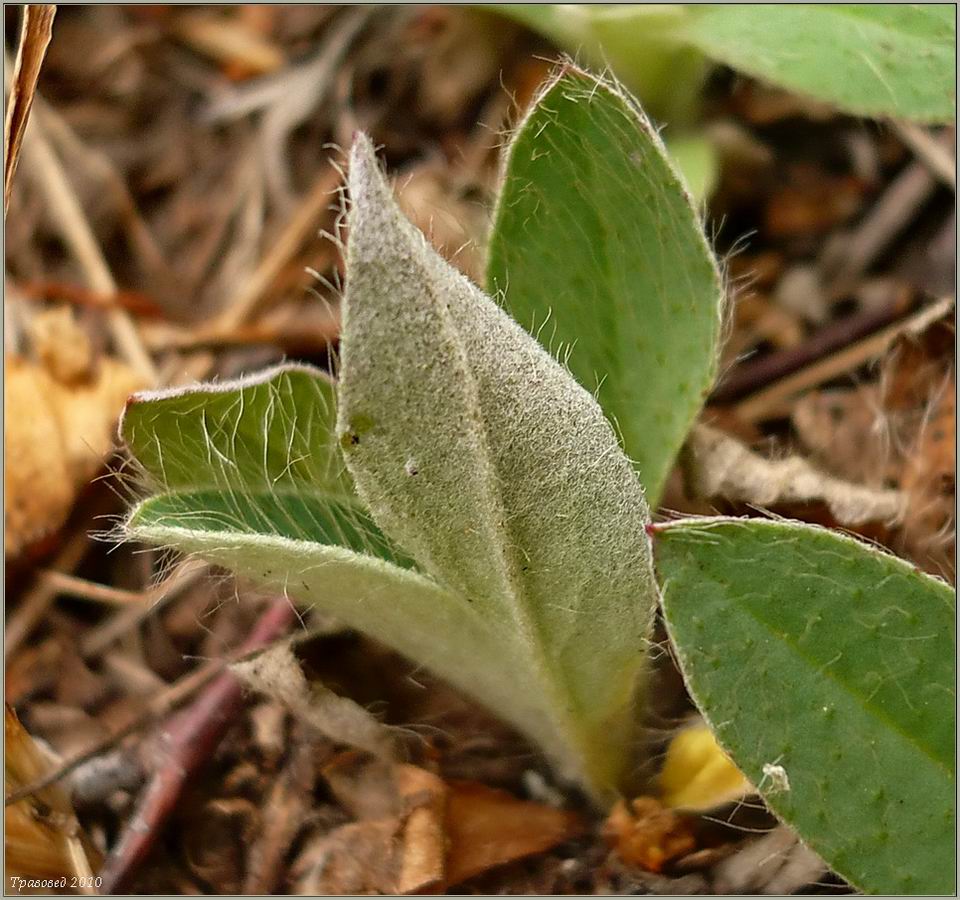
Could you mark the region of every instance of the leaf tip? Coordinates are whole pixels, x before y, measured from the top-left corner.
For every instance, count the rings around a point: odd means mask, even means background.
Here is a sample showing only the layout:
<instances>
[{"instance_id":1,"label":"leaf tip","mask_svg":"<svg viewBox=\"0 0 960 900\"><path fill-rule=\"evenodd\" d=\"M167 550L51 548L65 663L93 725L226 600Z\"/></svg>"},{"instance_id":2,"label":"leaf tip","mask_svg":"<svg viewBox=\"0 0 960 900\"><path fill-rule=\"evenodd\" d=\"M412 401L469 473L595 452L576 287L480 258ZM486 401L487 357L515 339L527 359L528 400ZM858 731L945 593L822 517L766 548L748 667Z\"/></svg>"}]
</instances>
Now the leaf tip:
<instances>
[{"instance_id":1,"label":"leaf tip","mask_svg":"<svg viewBox=\"0 0 960 900\"><path fill-rule=\"evenodd\" d=\"M354 136L349 158L348 185L354 215L358 205L363 205L371 200L382 206L387 199L392 199L392 195L377 158L374 144L365 132L357 131Z\"/></svg>"}]
</instances>

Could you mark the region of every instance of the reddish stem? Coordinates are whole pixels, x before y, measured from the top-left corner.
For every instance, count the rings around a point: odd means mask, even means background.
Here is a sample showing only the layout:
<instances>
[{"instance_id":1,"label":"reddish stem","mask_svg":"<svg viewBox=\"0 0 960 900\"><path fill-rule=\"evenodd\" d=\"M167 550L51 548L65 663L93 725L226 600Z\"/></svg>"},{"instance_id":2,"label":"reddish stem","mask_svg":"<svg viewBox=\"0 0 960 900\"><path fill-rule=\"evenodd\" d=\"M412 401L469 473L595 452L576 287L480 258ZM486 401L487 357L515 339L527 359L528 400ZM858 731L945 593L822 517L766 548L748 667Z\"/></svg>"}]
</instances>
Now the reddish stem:
<instances>
[{"instance_id":1,"label":"reddish stem","mask_svg":"<svg viewBox=\"0 0 960 900\"><path fill-rule=\"evenodd\" d=\"M192 704L171 716L159 731L159 745L155 772L140 797L135 811L108 857L100 874L103 880L101 890L105 894L121 892L137 867L147 855L176 805L187 782L210 757L242 706L243 694L240 682L229 672L224 672L208 684ZM294 622L295 612L287 598L278 598L262 615L239 650L240 654L252 653L281 637Z\"/></svg>"}]
</instances>

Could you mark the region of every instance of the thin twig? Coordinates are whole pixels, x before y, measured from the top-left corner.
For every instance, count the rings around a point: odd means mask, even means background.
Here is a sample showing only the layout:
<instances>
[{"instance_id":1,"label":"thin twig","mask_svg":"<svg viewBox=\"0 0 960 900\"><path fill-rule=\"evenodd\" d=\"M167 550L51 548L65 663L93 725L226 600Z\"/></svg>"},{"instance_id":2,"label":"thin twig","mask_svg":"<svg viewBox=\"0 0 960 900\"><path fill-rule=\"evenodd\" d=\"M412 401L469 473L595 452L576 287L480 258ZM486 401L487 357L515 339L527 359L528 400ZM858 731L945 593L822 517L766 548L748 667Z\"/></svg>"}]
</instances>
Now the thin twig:
<instances>
[{"instance_id":1,"label":"thin twig","mask_svg":"<svg viewBox=\"0 0 960 900\"><path fill-rule=\"evenodd\" d=\"M761 357L744 361L733 368L712 393L709 402L713 404L725 404L751 394L835 352L897 320L899 311L898 304L891 304L877 310L866 310L825 325L801 344L770 353Z\"/></svg>"},{"instance_id":2,"label":"thin twig","mask_svg":"<svg viewBox=\"0 0 960 900\"><path fill-rule=\"evenodd\" d=\"M48 300L101 310L119 306L140 317L145 318L161 319L165 315L160 306L147 294L137 291L118 291L113 294L100 294L76 284L60 281L20 282L17 287L25 299L38 300Z\"/></svg>"},{"instance_id":3,"label":"thin twig","mask_svg":"<svg viewBox=\"0 0 960 900\"><path fill-rule=\"evenodd\" d=\"M338 336L340 328L339 318L332 309L323 319L305 327L296 322L286 323L273 323L262 320L250 325L242 325L229 331L217 330L202 326L190 329L158 322L156 326L141 326L145 344L154 351L166 351L191 352L228 347L259 345L274 345L282 347L289 353L294 353L293 348L315 352L329 347Z\"/></svg>"},{"instance_id":4,"label":"thin twig","mask_svg":"<svg viewBox=\"0 0 960 900\"><path fill-rule=\"evenodd\" d=\"M815 363L755 394L736 407L737 415L745 422L761 420L779 412L787 405L789 400L805 390L849 372L868 362L881 356L902 335L922 333L926 328L946 315L953 309L956 300L952 297L947 297L927 306L911 316L894 324Z\"/></svg>"},{"instance_id":5,"label":"thin twig","mask_svg":"<svg viewBox=\"0 0 960 900\"><path fill-rule=\"evenodd\" d=\"M58 110L38 96L37 103L38 114L42 117L45 135L59 158L69 160L95 184L98 191L115 203L117 214L117 226L128 236L130 248L136 253L149 281L155 290L174 281L175 277L163 252L140 213L127 182L106 153L91 146L82 140ZM141 314L137 309L130 311Z\"/></svg>"},{"instance_id":6,"label":"thin twig","mask_svg":"<svg viewBox=\"0 0 960 900\"><path fill-rule=\"evenodd\" d=\"M148 599L147 592L127 590L100 584L60 571L45 569L40 572L40 581L54 590L57 594L114 606L127 606L145 603Z\"/></svg>"},{"instance_id":7,"label":"thin twig","mask_svg":"<svg viewBox=\"0 0 960 900\"><path fill-rule=\"evenodd\" d=\"M310 235L318 230L325 216L330 216L331 201L340 181L340 173L331 165L317 177L310 192L288 222L276 242L247 281L245 287L238 296L224 311L205 327L205 331L216 333L228 333L246 324L256 314L268 291L285 267ZM213 363L213 355L206 353L194 358L177 373L177 380L183 383L201 379L208 374Z\"/></svg>"},{"instance_id":8,"label":"thin twig","mask_svg":"<svg viewBox=\"0 0 960 900\"><path fill-rule=\"evenodd\" d=\"M282 209L291 205L293 194L290 184L289 167L286 145L290 135L323 101L333 86L338 67L355 40L378 10L375 5L348 7L325 32L323 44L319 50L308 62L285 71L286 90L280 98L266 109L262 118L260 134L268 193Z\"/></svg>"},{"instance_id":9,"label":"thin twig","mask_svg":"<svg viewBox=\"0 0 960 900\"><path fill-rule=\"evenodd\" d=\"M86 633L80 642L80 656L85 659L93 659L113 642L138 626L151 615L155 615L162 606L172 601L198 580L207 570L205 565L195 560L188 560L179 567L176 573L159 585L144 593L145 602L132 605L119 611L114 615Z\"/></svg>"},{"instance_id":10,"label":"thin twig","mask_svg":"<svg viewBox=\"0 0 960 900\"><path fill-rule=\"evenodd\" d=\"M6 807L17 802L64 778L85 762L105 752L129 735L170 712L184 703L199 690L225 671L228 666L250 655L266 643L280 636L295 614L288 601L284 598L271 607L258 622L248 641L239 650L222 660L216 660L203 664L146 701L140 710L130 721L116 728L96 742L71 756L41 778L10 793L5 799ZM266 619L267 624L274 623L283 624L283 629L278 627L276 633L261 628ZM261 645L248 646L257 636L261 638ZM280 611L281 605L286 607L289 619L285 619ZM262 634L269 634L265 640Z\"/></svg>"},{"instance_id":11,"label":"thin twig","mask_svg":"<svg viewBox=\"0 0 960 900\"><path fill-rule=\"evenodd\" d=\"M847 292L870 267L889 244L913 219L936 190L936 182L922 163L914 161L897 176L863 220L852 232L835 235L826 245L820 263L828 293L832 297L840 296Z\"/></svg>"},{"instance_id":12,"label":"thin twig","mask_svg":"<svg viewBox=\"0 0 960 900\"><path fill-rule=\"evenodd\" d=\"M49 581L39 578L24 594L15 609L9 614L5 630L4 653L5 659L9 659L40 621L59 592ZM70 537L55 557L51 568L60 571L72 571L77 567L87 553L91 543L87 531L88 519Z\"/></svg>"},{"instance_id":13,"label":"thin twig","mask_svg":"<svg viewBox=\"0 0 960 900\"><path fill-rule=\"evenodd\" d=\"M340 182L340 174L332 165L323 169L306 197L292 216L270 251L263 259L241 292L209 326L210 331L230 331L250 321L267 292L284 268L310 235L315 232L321 219L328 213L333 196Z\"/></svg>"},{"instance_id":14,"label":"thin twig","mask_svg":"<svg viewBox=\"0 0 960 900\"><path fill-rule=\"evenodd\" d=\"M160 732L159 758L152 778L141 794L136 809L130 818L101 871L103 893L113 893L121 889L152 847L162 826L174 808L187 781L209 757L241 708L244 693L240 683L230 672L224 672L206 686L202 694L188 707L166 722ZM294 621L295 614L287 598L277 598L261 617L241 649L245 653L253 652L280 637Z\"/></svg>"}]
</instances>

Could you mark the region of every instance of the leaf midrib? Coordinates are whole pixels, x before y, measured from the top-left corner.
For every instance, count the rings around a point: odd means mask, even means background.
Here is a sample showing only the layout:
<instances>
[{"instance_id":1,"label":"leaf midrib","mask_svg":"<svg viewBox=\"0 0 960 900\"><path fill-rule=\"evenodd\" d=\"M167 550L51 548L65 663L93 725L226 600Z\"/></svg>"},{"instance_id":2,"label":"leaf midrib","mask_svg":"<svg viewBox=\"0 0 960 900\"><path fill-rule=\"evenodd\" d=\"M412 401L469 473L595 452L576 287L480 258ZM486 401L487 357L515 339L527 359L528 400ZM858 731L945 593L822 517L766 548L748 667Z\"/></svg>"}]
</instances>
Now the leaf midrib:
<instances>
[{"instance_id":1,"label":"leaf midrib","mask_svg":"<svg viewBox=\"0 0 960 900\"><path fill-rule=\"evenodd\" d=\"M821 661L814 659L805 652L793 641L786 638L772 624L749 607L732 600L734 605L766 630L776 642L785 647L804 663L814 672L824 676L836 685L871 717L885 725L905 743L917 749L921 755L929 759L932 764L946 775L948 781L952 782L956 774L950 771L949 764L936 755L933 750L917 740L915 736L908 733L901 725L884 714L883 710L874 705L860 692L856 690L846 681L840 679Z\"/></svg>"},{"instance_id":2,"label":"leaf midrib","mask_svg":"<svg viewBox=\"0 0 960 900\"><path fill-rule=\"evenodd\" d=\"M495 515L493 524L488 530L492 546L500 563L501 582L517 627L525 637L523 644L532 660L534 679L553 701L550 705L551 717L560 731L570 736L570 743L584 751L583 736L569 710L577 706L574 695L563 672L552 665L546 651L547 643L535 606L527 597L518 574L521 566L516 557L517 542L510 527L502 494L499 488L500 479L488 432L487 422L475 374L466 348L448 307L436 296L430 279L424 279L433 307L439 310L443 331L457 349L464 363L465 377L465 400L477 430L478 449L483 465L482 489Z\"/></svg>"}]
</instances>

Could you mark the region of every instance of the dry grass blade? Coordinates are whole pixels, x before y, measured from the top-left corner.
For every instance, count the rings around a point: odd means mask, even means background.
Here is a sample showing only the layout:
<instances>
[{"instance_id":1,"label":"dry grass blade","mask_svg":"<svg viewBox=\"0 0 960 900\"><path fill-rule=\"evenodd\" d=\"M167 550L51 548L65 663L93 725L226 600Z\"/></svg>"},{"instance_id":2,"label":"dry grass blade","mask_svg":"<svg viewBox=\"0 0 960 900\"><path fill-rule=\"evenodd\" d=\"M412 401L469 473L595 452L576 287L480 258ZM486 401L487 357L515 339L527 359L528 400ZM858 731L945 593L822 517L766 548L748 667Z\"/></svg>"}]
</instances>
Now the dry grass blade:
<instances>
[{"instance_id":1,"label":"dry grass blade","mask_svg":"<svg viewBox=\"0 0 960 900\"><path fill-rule=\"evenodd\" d=\"M83 271L87 285L94 293L110 296L116 295L118 287L75 189L69 179L63 163L52 147L44 128L46 116L39 115L29 139L26 157L36 187L44 196L53 214L53 219L65 244ZM108 325L120 356L150 384L157 384L158 374L152 360L143 345L135 324L125 310L115 307L108 311ZM44 112L38 105L38 113Z\"/></svg>"},{"instance_id":2,"label":"dry grass blade","mask_svg":"<svg viewBox=\"0 0 960 900\"><path fill-rule=\"evenodd\" d=\"M910 316L796 372L752 395L736 408L737 414L743 421L756 422L781 413L789 402L804 391L851 371L870 361L881 357L901 335L916 335L954 310L955 297L946 297L929 304Z\"/></svg>"},{"instance_id":3,"label":"dry grass blade","mask_svg":"<svg viewBox=\"0 0 960 900\"><path fill-rule=\"evenodd\" d=\"M691 495L703 499L723 498L769 508L779 503L800 503L825 502L837 521L847 526L871 522L893 523L902 520L906 499L900 491L880 490L845 482L817 470L801 457L793 456L780 459L767 459L753 452L744 444L721 431L701 424L694 429L684 448L684 472Z\"/></svg>"},{"instance_id":4,"label":"dry grass blade","mask_svg":"<svg viewBox=\"0 0 960 900\"><path fill-rule=\"evenodd\" d=\"M14 69L4 129L4 220L8 208L14 173L16 169L22 142L36 90L40 69L52 36L52 27L56 9L56 5L26 5L22 31Z\"/></svg>"},{"instance_id":5,"label":"dry grass blade","mask_svg":"<svg viewBox=\"0 0 960 900\"><path fill-rule=\"evenodd\" d=\"M895 121L893 126L898 135L930 172L935 175L951 190L956 191L957 176L955 159L950 146L944 143L944 137L953 145L955 136L952 130L948 131L941 137L913 123L904 121Z\"/></svg>"}]
</instances>

